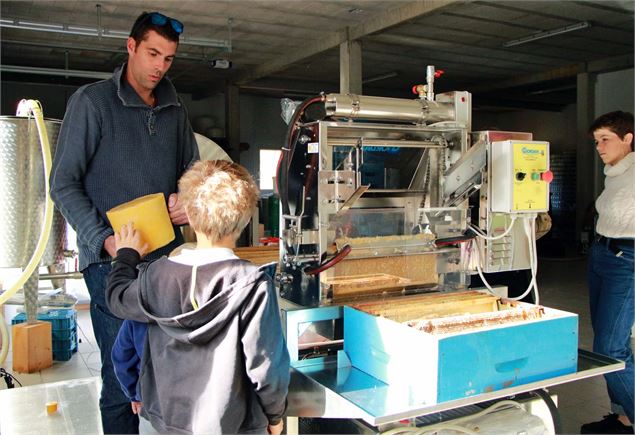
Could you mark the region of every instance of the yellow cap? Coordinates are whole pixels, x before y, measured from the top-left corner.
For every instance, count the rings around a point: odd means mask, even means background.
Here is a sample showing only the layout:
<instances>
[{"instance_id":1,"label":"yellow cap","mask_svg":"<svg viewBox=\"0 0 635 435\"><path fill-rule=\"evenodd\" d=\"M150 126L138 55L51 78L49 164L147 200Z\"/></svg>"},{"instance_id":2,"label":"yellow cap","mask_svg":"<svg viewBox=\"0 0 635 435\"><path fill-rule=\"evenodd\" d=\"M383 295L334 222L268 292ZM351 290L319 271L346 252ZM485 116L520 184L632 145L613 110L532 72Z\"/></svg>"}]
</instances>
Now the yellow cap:
<instances>
[{"instance_id":1,"label":"yellow cap","mask_svg":"<svg viewBox=\"0 0 635 435\"><path fill-rule=\"evenodd\" d=\"M135 228L140 234L144 242L148 243L148 252L151 252L165 245L174 240L175 236L174 230L168 212L164 195L161 193L156 193L141 197L117 206L106 212L107 216L114 231L117 232L125 225L130 222L133 222Z\"/></svg>"},{"instance_id":2,"label":"yellow cap","mask_svg":"<svg viewBox=\"0 0 635 435\"><path fill-rule=\"evenodd\" d=\"M58 406L58 402L56 401L50 401L45 404L46 408L47 414L51 414L57 412Z\"/></svg>"}]
</instances>

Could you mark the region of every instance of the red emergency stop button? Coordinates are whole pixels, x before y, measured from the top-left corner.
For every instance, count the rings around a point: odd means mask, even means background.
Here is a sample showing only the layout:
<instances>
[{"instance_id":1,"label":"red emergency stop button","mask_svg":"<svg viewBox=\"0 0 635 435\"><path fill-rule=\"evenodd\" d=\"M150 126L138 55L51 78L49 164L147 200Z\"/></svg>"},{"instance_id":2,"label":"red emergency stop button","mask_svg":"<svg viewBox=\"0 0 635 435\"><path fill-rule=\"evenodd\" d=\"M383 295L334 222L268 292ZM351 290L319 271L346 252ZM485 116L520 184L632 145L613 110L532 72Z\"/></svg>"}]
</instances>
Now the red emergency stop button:
<instances>
[{"instance_id":1,"label":"red emergency stop button","mask_svg":"<svg viewBox=\"0 0 635 435\"><path fill-rule=\"evenodd\" d=\"M548 170L548 171L542 173L540 179L548 183L551 183L553 180L554 176L552 171Z\"/></svg>"}]
</instances>

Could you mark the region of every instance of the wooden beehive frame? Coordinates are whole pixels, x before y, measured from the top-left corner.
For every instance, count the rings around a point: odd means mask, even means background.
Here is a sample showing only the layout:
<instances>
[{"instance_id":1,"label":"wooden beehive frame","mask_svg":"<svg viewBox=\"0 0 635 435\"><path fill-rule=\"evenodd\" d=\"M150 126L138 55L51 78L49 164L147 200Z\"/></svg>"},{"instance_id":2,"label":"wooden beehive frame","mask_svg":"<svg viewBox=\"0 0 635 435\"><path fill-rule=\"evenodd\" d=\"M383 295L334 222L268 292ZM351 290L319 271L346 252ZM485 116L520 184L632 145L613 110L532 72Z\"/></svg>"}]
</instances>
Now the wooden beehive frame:
<instances>
[{"instance_id":1,"label":"wooden beehive frame","mask_svg":"<svg viewBox=\"0 0 635 435\"><path fill-rule=\"evenodd\" d=\"M279 258L279 247L275 244L270 246L237 247L234 250L235 255L242 259L248 260L257 265L261 265L273 262L277 262Z\"/></svg>"},{"instance_id":2,"label":"wooden beehive frame","mask_svg":"<svg viewBox=\"0 0 635 435\"><path fill-rule=\"evenodd\" d=\"M351 306L362 311L396 321L426 332L435 334L461 331L480 327L540 318L544 313L544 309L540 306L521 304L479 291L464 291L466 292L435 293L401 296L389 296L379 299L359 301L350 303Z\"/></svg>"},{"instance_id":3,"label":"wooden beehive frame","mask_svg":"<svg viewBox=\"0 0 635 435\"><path fill-rule=\"evenodd\" d=\"M467 313L475 313L492 312L498 310L498 297L475 291L466 292L421 294L417 295L396 296L350 304L355 308L368 313L384 317L399 322L405 322L422 319L428 319L445 317Z\"/></svg>"}]
</instances>

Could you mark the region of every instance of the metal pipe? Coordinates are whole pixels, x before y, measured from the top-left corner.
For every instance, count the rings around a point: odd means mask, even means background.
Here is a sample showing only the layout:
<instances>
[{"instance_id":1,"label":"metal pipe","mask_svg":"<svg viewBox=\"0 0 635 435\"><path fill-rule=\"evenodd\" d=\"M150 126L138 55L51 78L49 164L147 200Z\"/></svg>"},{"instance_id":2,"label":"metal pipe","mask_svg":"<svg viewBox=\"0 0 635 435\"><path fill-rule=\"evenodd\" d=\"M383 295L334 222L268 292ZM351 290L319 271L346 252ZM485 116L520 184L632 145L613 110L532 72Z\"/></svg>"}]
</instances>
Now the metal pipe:
<instances>
[{"instance_id":1,"label":"metal pipe","mask_svg":"<svg viewBox=\"0 0 635 435\"><path fill-rule=\"evenodd\" d=\"M227 21L228 25L228 33L227 50L230 54L232 51L232 26L234 22L234 21L233 17L229 17Z\"/></svg>"},{"instance_id":2,"label":"metal pipe","mask_svg":"<svg viewBox=\"0 0 635 435\"><path fill-rule=\"evenodd\" d=\"M434 85L435 71L435 67L431 65L428 65L427 68L426 80L427 84L426 91L426 99L429 101L434 101Z\"/></svg>"},{"instance_id":3,"label":"metal pipe","mask_svg":"<svg viewBox=\"0 0 635 435\"><path fill-rule=\"evenodd\" d=\"M80 272L66 272L64 273L41 274L40 273L39 278L41 280L65 279L83 279L83 274Z\"/></svg>"},{"instance_id":4,"label":"metal pipe","mask_svg":"<svg viewBox=\"0 0 635 435\"><path fill-rule=\"evenodd\" d=\"M102 37L102 33L103 33L102 29L101 10L101 4L96 4L97 18L97 26L98 38L101 43Z\"/></svg>"},{"instance_id":5,"label":"metal pipe","mask_svg":"<svg viewBox=\"0 0 635 435\"><path fill-rule=\"evenodd\" d=\"M410 147L411 148L447 148L445 144L438 142L420 140L422 141L411 140L389 139L362 138L361 141L361 146L381 146L390 147L392 146L404 148ZM356 138L335 138L329 140L329 144L336 145L344 145L357 146L360 140Z\"/></svg>"},{"instance_id":6,"label":"metal pipe","mask_svg":"<svg viewBox=\"0 0 635 435\"><path fill-rule=\"evenodd\" d=\"M363 96L352 94L327 94L325 106L327 116L341 117L352 119L359 119L393 121L410 122L418 124L455 120L455 112L453 103L442 103L420 99L410 100L383 97Z\"/></svg>"}]
</instances>

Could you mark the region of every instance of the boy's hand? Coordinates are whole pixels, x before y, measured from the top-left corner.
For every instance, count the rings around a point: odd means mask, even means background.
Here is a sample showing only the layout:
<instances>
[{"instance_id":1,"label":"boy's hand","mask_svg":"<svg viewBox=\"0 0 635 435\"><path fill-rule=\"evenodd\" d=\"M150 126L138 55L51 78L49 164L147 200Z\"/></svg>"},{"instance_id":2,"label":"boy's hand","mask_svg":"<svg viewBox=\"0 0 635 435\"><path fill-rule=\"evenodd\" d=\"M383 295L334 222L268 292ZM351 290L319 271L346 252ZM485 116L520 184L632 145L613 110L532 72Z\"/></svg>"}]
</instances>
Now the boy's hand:
<instances>
[{"instance_id":1,"label":"boy's hand","mask_svg":"<svg viewBox=\"0 0 635 435\"><path fill-rule=\"evenodd\" d=\"M140 414L143 404L140 402L132 401L131 404L133 414Z\"/></svg>"},{"instance_id":2,"label":"boy's hand","mask_svg":"<svg viewBox=\"0 0 635 435\"><path fill-rule=\"evenodd\" d=\"M278 424L274 425L268 425L267 431L268 429L269 434L274 435L280 435L282 432L284 425L284 423L282 419Z\"/></svg>"},{"instance_id":3,"label":"boy's hand","mask_svg":"<svg viewBox=\"0 0 635 435\"><path fill-rule=\"evenodd\" d=\"M136 250L142 258L147 252L148 244L143 241L139 232L134 229L132 221L121 227L119 232L115 233L115 246L117 251L123 248L130 248Z\"/></svg>"}]
</instances>

